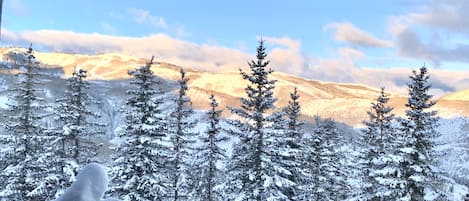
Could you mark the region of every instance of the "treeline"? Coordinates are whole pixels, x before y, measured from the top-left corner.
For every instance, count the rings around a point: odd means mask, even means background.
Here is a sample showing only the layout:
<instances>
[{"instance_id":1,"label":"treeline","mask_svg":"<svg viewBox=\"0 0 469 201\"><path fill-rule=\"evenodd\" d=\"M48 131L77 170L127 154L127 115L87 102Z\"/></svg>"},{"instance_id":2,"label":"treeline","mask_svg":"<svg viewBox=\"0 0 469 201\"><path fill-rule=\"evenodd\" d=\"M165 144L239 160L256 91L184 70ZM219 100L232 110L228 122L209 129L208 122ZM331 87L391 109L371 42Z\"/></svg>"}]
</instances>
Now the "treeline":
<instances>
[{"instance_id":1,"label":"treeline","mask_svg":"<svg viewBox=\"0 0 469 201\"><path fill-rule=\"evenodd\" d=\"M430 108L435 104L428 93L430 86L428 82L429 77L426 66L413 71L408 84L408 98L405 118L395 117L387 104L389 99L383 88L368 113L369 119L363 123L367 126L361 133L358 147L348 144L332 119L315 118L317 126L312 130L305 129L299 118L301 107L299 103L300 95L295 88L291 90L289 104L284 108L275 108L276 100L273 93L276 81L269 78L273 71L268 68L269 63L263 41L260 41L255 59L249 63L249 71L240 70L240 74L248 83L245 89L245 98L240 99L240 107L227 107L235 118L225 120L220 117L222 111L214 95L207 98L211 108L206 113L205 122L195 116L187 91L189 87L185 71L181 67L177 93L170 97L161 90L159 80L151 70L153 57L146 65L127 72L132 77L123 109L125 121L115 140L113 160L110 166L110 185L109 196L131 201L162 200L351 200L447 200L450 192L447 188L454 184L439 172L435 160L437 113ZM71 182L80 168L93 160L100 145L93 140L100 132L99 115L88 108L97 101L86 93L89 89L85 71L78 68L68 80L64 97L57 100L53 106L45 106L42 101L38 68L30 47L27 53L25 67L18 75L18 83L9 89L11 101L3 123L5 133L0 134L0 143L3 147L0 154L0 200L52 200L60 195ZM54 126L45 127L41 118L54 115ZM207 125L205 132L197 133L197 125ZM171 107L163 106L169 102Z\"/></svg>"}]
</instances>

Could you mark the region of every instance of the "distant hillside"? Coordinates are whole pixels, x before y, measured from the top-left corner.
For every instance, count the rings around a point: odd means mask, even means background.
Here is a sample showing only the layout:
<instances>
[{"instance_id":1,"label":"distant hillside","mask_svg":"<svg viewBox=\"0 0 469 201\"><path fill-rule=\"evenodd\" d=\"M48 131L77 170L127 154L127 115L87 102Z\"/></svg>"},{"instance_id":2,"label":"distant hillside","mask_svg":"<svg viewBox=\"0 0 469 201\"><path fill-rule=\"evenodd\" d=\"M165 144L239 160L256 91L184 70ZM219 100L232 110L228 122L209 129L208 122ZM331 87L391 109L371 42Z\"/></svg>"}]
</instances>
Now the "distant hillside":
<instances>
[{"instance_id":1,"label":"distant hillside","mask_svg":"<svg viewBox=\"0 0 469 201\"><path fill-rule=\"evenodd\" d=\"M370 109L370 104L378 95L379 89L357 84L348 84L325 82L314 80L309 80L282 73L276 72L271 78L278 80L275 91L275 95L278 99L278 108L286 105L289 99L289 94L296 86L301 96L302 112L304 118L309 119L314 115L333 118L351 125L357 125L367 118L366 112ZM64 77L70 76L75 67L89 70L89 80L101 80L97 83L115 83L121 80L129 78L126 71L145 64L146 59L133 57L121 54L110 54L88 55L60 53L51 53L35 52L36 57L41 63L49 68L61 68ZM203 109L208 108L208 97L210 93L216 94L220 100L222 107L229 105L235 106L239 104L239 98L244 96L244 89L247 83L242 79L238 72L204 72L187 69L190 80L189 84L190 88L189 93L196 108ZM469 116L469 89L444 96L438 101L436 108L442 116L447 117L458 115ZM178 79L180 67L175 65L160 61L151 67L155 74L165 79L170 83ZM397 114L402 115L405 108L406 98L390 92L391 98L390 104L394 107ZM2 60L12 62L14 58L14 49L0 48L0 54L2 54ZM117 85L111 88L119 88ZM230 115L226 111L224 115ZM122 88L121 92L126 91Z\"/></svg>"}]
</instances>

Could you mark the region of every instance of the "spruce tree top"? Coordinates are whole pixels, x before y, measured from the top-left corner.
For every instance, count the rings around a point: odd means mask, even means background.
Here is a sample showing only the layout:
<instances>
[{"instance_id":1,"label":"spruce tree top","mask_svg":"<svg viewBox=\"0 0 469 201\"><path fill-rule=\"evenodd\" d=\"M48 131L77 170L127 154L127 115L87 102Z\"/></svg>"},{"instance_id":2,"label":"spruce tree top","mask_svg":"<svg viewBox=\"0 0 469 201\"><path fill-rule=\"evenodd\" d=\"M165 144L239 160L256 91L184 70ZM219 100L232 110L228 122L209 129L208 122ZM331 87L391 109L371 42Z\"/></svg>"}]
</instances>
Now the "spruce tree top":
<instances>
[{"instance_id":1,"label":"spruce tree top","mask_svg":"<svg viewBox=\"0 0 469 201\"><path fill-rule=\"evenodd\" d=\"M413 75L409 76L412 82L408 84L409 96L408 102L406 106L413 110L421 110L429 108L437 103L433 101L430 100L433 96L428 94L428 91L432 85L427 83L429 78L427 67L423 66L422 66L418 72L414 70L413 71Z\"/></svg>"},{"instance_id":2,"label":"spruce tree top","mask_svg":"<svg viewBox=\"0 0 469 201\"><path fill-rule=\"evenodd\" d=\"M431 131L427 126L433 127L436 121L435 115L437 114L437 111L426 111L436 104L436 101L431 100L433 96L427 93L432 85L428 83L429 77L427 67L423 66L419 70L419 72L413 70L413 74L414 75L410 76L411 81L408 85L409 97L406 106L409 109L405 111L407 116L409 120L413 121L416 127L416 131Z\"/></svg>"},{"instance_id":3,"label":"spruce tree top","mask_svg":"<svg viewBox=\"0 0 469 201\"><path fill-rule=\"evenodd\" d=\"M252 73L247 73L240 69L240 72L244 79L249 81L250 83L245 90L246 94L248 98L241 100L242 104L242 108L251 111L262 113L274 108L274 104L276 100L273 96L273 92L275 85L276 80L269 80L267 76L273 72L272 68L266 69L270 61L264 59L267 57L267 53L265 52L264 41L260 39L257 49L257 54L256 56L257 60L252 60L249 64L250 69Z\"/></svg>"},{"instance_id":4,"label":"spruce tree top","mask_svg":"<svg viewBox=\"0 0 469 201\"><path fill-rule=\"evenodd\" d=\"M248 79L249 81L254 83L260 79L258 78L263 78L267 76L267 74L269 74L273 72L273 70L271 69L265 70L265 66L266 68L270 62L269 60L265 60L266 56L267 58L267 54L265 51L264 42L265 41L261 40L259 41L259 45L257 48L257 52L256 56L257 60L252 60L249 64L249 66L252 72L252 76L250 76L244 72L240 69L242 75L244 79ZM266 84L268 83L264 83L262 84Z\"/></svg>"},{"instance_id":5,"label":"spruce tree top","mask_svg":"<svg viewBox=\"0 0 469 201\"><path fill-rule=\"evenodd\" d=\"M370 118L370 120L365 122L364 121L365 125L371 126L368 124L376 124L376 122L389 122L394 118L394 114L390 114L390 113L393 109L392 107L388 106L387 105L390 98L388 97L390 96L385 93L385 91L384 87L381 87L381 91L380 94L376 100L376 103L371 103L372 107L372 111L367 112Z\"/></svg>"},{"instance_id":6,"label":"spruce tree top","mask_svg":"<svg viewBox=\"0 0 469 201\"><path fill-rule=\"evenodd\" d=\"M81 69L77 70L75 70L72 75L78 77L76 78L85 79L87 76L87 70Z\"/></svg>"}]
</instances>

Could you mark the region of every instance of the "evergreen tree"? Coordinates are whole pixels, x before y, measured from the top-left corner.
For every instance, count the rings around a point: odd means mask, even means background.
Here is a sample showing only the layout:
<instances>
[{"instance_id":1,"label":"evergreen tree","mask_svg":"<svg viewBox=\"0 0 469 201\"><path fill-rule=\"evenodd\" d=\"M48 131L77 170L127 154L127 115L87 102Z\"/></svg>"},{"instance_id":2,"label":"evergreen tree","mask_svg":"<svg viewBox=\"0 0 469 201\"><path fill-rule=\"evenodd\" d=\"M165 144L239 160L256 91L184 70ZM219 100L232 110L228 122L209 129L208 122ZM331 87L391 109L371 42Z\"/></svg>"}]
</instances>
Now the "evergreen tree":
<instances>
[{"instance_id":1,"label":"evergreen tree","mask_svg":"<svg viewBox=\"0 0 469 201\"><path fill-rule=\"evenodd\" d=\"M94 112L89 109L92 104L98 104L100 103L87 93L90 91L89 83L85 80L87 76L87 70L80 69L73 72L72 77L68 78L64 98L57 99L56 118L57 122L61 127L56 130L62 135L61 142L61 154L64 158L73 159L74 163L81 165L84 165L95 160L96 153L99 147L92 139L96 139L97 135L104 135L103 129L104 125L97 123L100 117L100 114Z\"/></svg>"},{"instance_id":2,"label":"evergreen tree","mask_svg":"<svg viewBox=\"0 0 469 201\"><path fill-rule=\"evenodd\" d=\"M437 124L436 111L429 111L436 103L430 99L433 97L427 93L431 86L428 82L429 77L427 69L424 65L418 72L414 70L412 76L410 76L411 81L408 85L409 96L406 105L407 109L406 112L407 121L402 121L401 128L404 143L401 149L404 155L402 165L404 169L404 178L407 184L406 189L410 200L432 200L436 195L440 193L437 186L438 182L438 176L435 171L433 156L435 154L434 147L434 139L438 135L435 129Z\"/></svg>"},{"instance_id":3,"label":"evergreen tree","mask_svg":"<svg viewBox=\"0 0 469 201\"><path fill-rule=\"evenodd\" d=\"M362 197L368 200L390 200L403 197L406 194L401 191L401 187L405 184L400 176L402 173L399 163L401 161L401 157L398 152L399 144L399 140L396 134L396 130L393 125L394 121L394 114L391 113L394 108L387 106L390 97L385 93L384 88L381 88L381 95L377 98L376 103L372 103L371 111L368 112L369 120L364 122L366 127L363 131L361 142L363 148L363 152L360 167L363 172L363 192Z\"/></svg>"},{"instance_id":4,"label":"evergreen tree","mask_svg":"<svg viewBox=\"0 0 469 201\"><path fill-rule=\"evenodd\" d=\"M118 134L122 141L117 147L111 172L111 184L110 191L114 196L122 198L127 201L138 201L161 200L166 193L167 187L166 179L169 174L165 166L166 158L171 150L163 143L162 139L165 135L165 127L164 120L160 106L163 102L161 97L162 93L158 87L159 83L156 79L151 70L151 66L153 63L153 57L146 65L129 71L129 75L134 76L130 83L133 87L127 91L128 98L126 104L125 120L126 120L124 131Z\"/></svg>"},{"instance_id":5,"label":"evergreen tree","mask_svg":"<svg viewBox=\"0 0 469 201\"><path fill-rule=\"evenodd\" d=\"M172 150L172 153L167 164L170 170L170 189L167 196L171 197L171 199L175 201L180 200L190 200L189 196L189 183L194 183L189 179L194 176L190 174L192 170L190 162L193 150L193 145L195 141L195 137L196 133L193 132L196 122L192 119L193 113L191 106L191 101L187 94L188 87L187 84L189 79L186 76L184 69L180 69L181 78L178 82L179 86L177 97L175 100L176 105L174 110L170 114L170 118L168 124L169 128L170 142Z\"/></svg>"},{"instance_id":6,"label":"evergreen tree","mask_svg":"<svg viewBox=\"0 0 469 201\"><path fill-rule=\"evenodd\" d=\"M85 81L86 77L86 70L79 69L74 71L71 77L67 79L66 89L63 97L56 100L55 114L56 126L54 130L48 133L50 138L49 151L53 154L48 161L55 161L54 168L50 169L49 175L55 175L56 185L53 190L59 194L69 186L74 179L80 167L95 160L99 146L94 140L98 135L102 135L104 126L96 122L101 116L89 109L90 105L100 103L95 100L87 93L89 89L89 83Z\"/></svg>"},{"instance_id":7,"label":"evergreen tree","mask_svg":"<svg viewBox=\"0 0 469 201\"><path fill-rule=\"evenodd\" d=\"M305 159L304 157L305 153L302 128L303 123L299 119L301 108L300 104L298 100L300 98L296 86L291 94L290 92L290 99L287 106L284 110L285 119L281 118L281 122L275 123L283 126L283 131L277 138L276 142L277 142L278 156L277 160L273 161L278 165L289 171L285 173L281 176L286 178L293 182L288 185L282 186L283 187L281 191L287 196L289 200L299 199L303 193L309 193L300 191L303 176L302 165Z\"/></svg>"},{"instance_id":8,"label":"evergreen tree","mask_svg":"<svg viewBox=\"0 0 469 201\"><path fill-rule=\"evenodd\" d=\"M1 142L6 144L7 148L2 150L2 159L5 164L6 168L0 172L2 183L2 187L0 193L0 200L14 200L18 201L31 200L41 200L52 199L46 192L34 191L40 184L41 180L46 177L47 163L44 145L48 143L48 138L44 134L45 128L40 124L45 114L46 107L43 103L41 86L39 66L33 54L33 49L30 47L26 53L26 60L17 75L18 79L18 83L9 89L10 94L7 112L4 115L5 120L2 124L7 134L1 136Z\"/></svg>"},{"instance_id":9,"label":"evergreen tree","mask_svg":"<svg viewBox=\"0 0 469 201\"><path fill-rule=\"evenodd\" d=\"M273 92L276 80L270 80L268 76L274 71L266 68L269 62L265 60L267 55L265 52L264 41L260 41L257 51L257 60L249 63L251 74L247 73L241 70L241 76L250 83L245 89L246 97L241 99L241 108L230 108L231 113L235 114L237 118L230 121L232 134L240 140L234 144L232 157L228 165L229 175L229 187L228 192L232 197L229 199L244 200L285 200L289 198L282 191L286 185L293 185L292 182L282 175L291 175L290 171L273 163L273 162L279 154L275 146L277 138L274 137L278 132L274 124L282 117L281 113L273 111L276 100L273 96Z\"/></svg>"},{"instance_id":10,"label":"evergreen tree","mask_svg":"<svg viewBox=\"0 0 469 201\"><path fill-rule=\"evenodd\" d=\"M299 140L301 140L302 135L303 135L301 127L304 124L299 120L301 109L301 107L299 101L298 101L300 97L298 93L296 86L291 94L290 92L290 101L289 101L287 106L284 110L284 112L287 117L285 123L286 121L286 136L289 140L288 143L290 147L294 147L297 148L301 146Z\"/></svg>"},{"instance_id":11,"label":"evergreen tree","mask_svg":"<svg viewBox=\"0 0 469 201\"><path fill-rule=\"evenodd\" d=\"M306 189L307 192L303 198L303 200L311 200L324 201L333 200L342 200L346 199L348 186L345 180L345 174L343 169L344 165L343 161L344 157L340 149L341 145L343 141L338 130L335 122L331 119L320 120L317 116L316 121L318 126L311 135L307 142L309 144L306 163L305 167L308 177L309 186Z\"/></svg>"},{"instance_id":12,"label":"evergreen tree","mask_svg":"<svg viewBox=\"0 0 469 201\"><path fill-rule=\"evenodd\" d=\"M196 177L194 180L194 193L190 200L208 201L225 200L221 188L225 181L225 178L221 169L217 167L217 163L225 162L226 158L225 150L220 147L220 143L226 142L229 138L221 136L221 129L219 126L220 117L222 110L217 110L218 104L213 94L209 97L211 109L207 113L209 120L209 125L205 135L201 135L199 139L202 145L198 148L194 168Z\"/></svg>"}]
</instances>

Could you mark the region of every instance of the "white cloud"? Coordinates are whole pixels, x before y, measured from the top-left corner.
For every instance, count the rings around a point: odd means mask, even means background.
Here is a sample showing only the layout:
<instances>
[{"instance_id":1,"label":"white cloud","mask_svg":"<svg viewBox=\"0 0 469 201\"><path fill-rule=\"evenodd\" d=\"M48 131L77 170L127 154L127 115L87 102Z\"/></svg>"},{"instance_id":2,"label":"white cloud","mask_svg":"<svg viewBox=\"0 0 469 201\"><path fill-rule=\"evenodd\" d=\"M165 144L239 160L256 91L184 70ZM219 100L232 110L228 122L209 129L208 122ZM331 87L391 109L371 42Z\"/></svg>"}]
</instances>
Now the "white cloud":
<instances>
[{"instance_id":1,"label":"white cloud","mask_svg":"<svg viewBox=\"0 0 469 201\"><path fill-rule=\"evenodd\" d=\"M304 72L309 72L309 77L315 79L330 81L339 82L349 82L351 83L360 81L353 75L359 70L357 67L356 62L361 59L366 57L364 53L358 50L351 48L339 48L335 57L329 58L318 58L312 65L311 69L308 69Z\"/></svg>"},{"instance_id":2,"label":"white cloud","mask_svg":"<svg viewBox=\"0 0 469 201\"><path fill-rule=\"evenodd\" d=\"M186 30L185 29L183 25L177 24L173 24L167 23L167 21L162 17L153 15L150 11L144 9L136 8L131 7L126 10L127 14L137 23L144 26L147 26L155 28L160 31L162 30L171 32L177 36L181 37L185 37L190 35L190 33Z\"/></svg>"},{"instance_id":3,"label":"white cloud","mask_svg":"<svg viewBox=\"0 0 469 201\"><path fill-rule=\"evenodd\" d=\"M415 12L407 14L406 17L412 21L416 23L428 26L435 28L447 30L448 31L461 33L467 35L469 34L469 22L467 19L469 15L466 10L469 10L469 1L453 0L432 0L428 4L420 6L419 12Z\"/></svg>"},{"instance_id":4,"label":"white cloud","mask_svg":"<svg viewBox=\"0 0 469 201\"><path fill-rule=\"evenodd\" d=\"M273 46L269 51L269 58L271 61L271 65L274 70L292 74L301 75L308 62L306 56L302 54L301 49L301 42L298 40L294 40L287 37L271 37L267 36L261 38L266 41L267 44Z\"/></svg>"},{"instance_id":5,"label":"white cloud","mask_svg":"<svg viewBox=\"0 0 469 201\"><path fill-rule=\"evenodd\" d=\"M404 57L427 60L433 62L434 66L439 66L443 62L460 62L469 63L469 42L469 20L468 22L469 14L467 11L469 8L469 1L443 0L441 1L430 1L425 4L418 7L417 11L398 16L391 17L390 24L390 28L391 32L394 36L399 55Z\"/></svg>"},{"instance_id":6,"label":"white cloud","mask_svg":"<svg viewBox=\"0 0 469 201\"><path fill-rule=\"evenodd\" d=\"M264 40L268 43L273 44L271 45L276 45L285 47L289 49L296 50L300 50L301 46L301 42L298 40L294 40L287 37L283 37L279 38L280 37L273 37L265 36L261 39Z\"/></svg>"},{"instance_id":7,"label":"white cloud","mask_svg":"<svg viewBox=\"0 0 469 201\"><path fill-rule=\"evenodd\" d=\"M250 56L241 51L220 46L201 45L178 39L176 39L164 34L155 34L143 37L126 37L105 35L95 33L91 34L77 33L69 31L42 30L36 31L29 31L18 33L4 30L2 39L5 44L11 44L19 46L26 46L30 43L37 47L39 46L51 51L67 52L93 54L107 52L117 52L145 58L154 55L161 59L178 65L205 70L217 70L236 69L245 65Z\"/></svg>"},{"instance_id":8,"label":"white cloud","mask_svg":"<svg viewBox=\"0 0 469 201\"><path fill-rule=\"evenodd\" d=\"M127 11L129 15L131 15L135 21L136 22L140 24L146 25L153 26L157 28L165 28L167 25L165 20L163 17L159 17L151 15L149 11L143 9L135 8L129 8Z\"/></svg>"},{"instance_id":9,"label":"white cloud","mask_svg":"<svg viewBox=\"0 0 469 201\"><path fill-rule=\"evenodd\" d=\"M164 34L155 34L144 37L124 37L99 34L88 34L65 31L43 30L17 33L4 30L2 39L5 44L11 44L25 47L32 42L34 46L54 51L93 54L107 52L118 52L144 58L148 58L154 54L159 60L190 68L212 71L236 70L240 68L247 68L247 62L255 57L254 56L238 49L224 47L219 45L198 44L174 38ZM267 45L268 59L272 61L270 65L274 70L293 74L301 77L326 81L361 83L375 87L385 86L389 90L406 94L405 83L411 72L411 68L402 68L382 69L358 66L357 61L368 58L365 53L354 48L339 48L334 56L330 58L317 58L305 55L301 51L301 41L288 38L265 37ZM430 69L430 73L435 81L435 86L442 91L459 90L469 87L469 71L460 72Z\"/></svg>"},{"instance_id":10,"label":"white cloud","mask_svg":"<svg viewBox=\"0 0 469 201\"><path fill-rule=\"evenodd\" d=\"M409 80L408 76L411 75L413 69L419 68L421 66L401 67L396 67L384 69L372 66L359 66L358 61L368 58L365 53L352 48L339 48L335 57L329 58L318 58L309 61L312 63L310 68L304 70L301 76L314 79L337 82L358 83L377 88L383 86L388 90L403 95L407 95L407 84ZM429 67L430 77L430 81L432 84L432 93L437 97L449 92L465 89L469 86L469 71L455 71L440 69Z\"/></svg>"},{"instance_id":11,"label":"white cloud","mask_svg":"<svg viewBox=\"0 0 469 201\"><path fill-rule=\"evenodd\" d=\"M371 34L360 29L356 27L350 23L331 23L324 27L325 30L329 30L331 29L335 31L335 35L334 36L335 40L349 43L351 45L357 47L363 47L367 48L372 47L392 47L392 43L389 41L379 39Z\"/></svg>"},{"instance_id":12,"label":"white cloud","mask_svg":"<svg viewBox=\"0 0 469 201\"><path fill-rule=\"evenodd\" d=\"M339 48L338 52L341 57L343 58L352 59L354 60L361 59L366 57L365 53L353 48Z\"/></svg>"}]
</instances>

